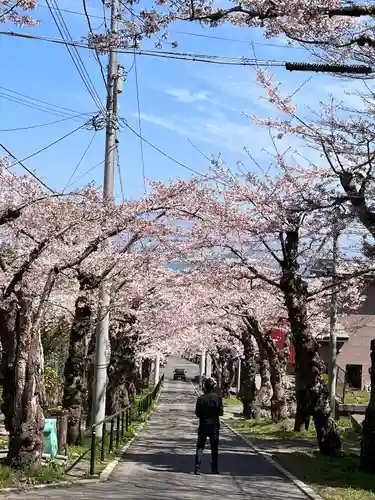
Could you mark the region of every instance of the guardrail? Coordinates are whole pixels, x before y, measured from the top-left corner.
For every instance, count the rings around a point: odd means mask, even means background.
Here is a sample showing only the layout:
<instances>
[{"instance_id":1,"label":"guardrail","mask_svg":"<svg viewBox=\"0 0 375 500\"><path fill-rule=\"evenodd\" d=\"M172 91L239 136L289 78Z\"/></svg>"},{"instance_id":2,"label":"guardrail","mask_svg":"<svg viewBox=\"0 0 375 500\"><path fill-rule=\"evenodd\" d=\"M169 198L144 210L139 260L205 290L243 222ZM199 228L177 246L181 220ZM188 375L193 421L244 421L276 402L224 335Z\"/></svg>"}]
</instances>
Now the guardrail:
<instances>
[{"instance_id":1,"label":"guardrail","mask_svg":"<svg viewBox=\"0 0 375 500\"><path fill-rule=\"evenodd\" d=\"M158 383L152 390L132 405L123 408L117 413L106 418L100 422L90 427L84 432L83 436L90 436L90 447L82 453L66 470L67 472L74 468L78 463L90 453L89 474L91 476L95 475L95 468L98 450L100 454L100 462L105 461L106 451L111 452L119 448L120 442L128 431L134 420L142 416L142 414L147 413L155 400L160 391L164 378L164 373ZM101 437L97 437L97 429L102 427Z\"/></svg>"}]
</instances>

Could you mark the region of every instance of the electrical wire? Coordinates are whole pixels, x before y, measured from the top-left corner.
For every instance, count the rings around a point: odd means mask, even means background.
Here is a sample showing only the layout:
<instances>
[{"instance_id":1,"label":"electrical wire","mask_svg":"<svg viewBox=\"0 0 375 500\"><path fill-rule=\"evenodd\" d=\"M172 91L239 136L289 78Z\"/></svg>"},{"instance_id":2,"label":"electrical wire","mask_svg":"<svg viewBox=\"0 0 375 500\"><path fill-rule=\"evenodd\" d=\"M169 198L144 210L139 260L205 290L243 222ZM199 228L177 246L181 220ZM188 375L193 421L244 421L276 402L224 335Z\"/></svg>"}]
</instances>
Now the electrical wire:
<instances>
[{"instance_id":1,"label":"electrical wire","mask_svg":"<svg viewBox=\"0 0 375 500\"><path fill-rule=\"evenodd\" d=\"M185 169L191 172L204 178L207 178L207 176L189 167L183 163L177 160L153 144L142 136L127 123L125 121L124 126L127 128L135 135L145 143L153 149L171 161Z\"/></svg>"},{"instance_id":2,"label":"electrical wire","mask_svg":"<svg viewBox=\"0 0 375 500\"><path fill-rule=\"evenodd\" d=\"M33 153L25 157L21 160L18 160L13 163L9 166L6 168L9 169L18 164L21 164L23 167L22 163L21 163L34 157L50 148L76 132L86 126L86 122L85 124L81 125L63 136L59 138ZM26 170L30 173L30 172L27 168Z\"/></svg>"},{"instance_id":3,"label":"electrical wire","mask_svg":"<svg viewBox=\"0 0 375 500\"><path fill-rule=\"evenodd\" d=\"M106 89L107 89L107 83L103 66L99 56L98 50L94 47L95 58L99 66L102 78ZM86 0L82 0L82 3L84 12L87 22L89 30L90 35L94 35L90 19L87 8ZM104 24L105 22L105 17L104 19Z\"/></svg>"},{"instance_id":4,"label":"electrical wire","mask_svg":"<svg viewBox=\"0 0 375 500\"><path fill-rule=\"evenodd\" d=\"M145 161L144 156L143 141L141 138L143 134L142 133L141 113L140 106L140 97L139 88L138 75L137 62L137 58L135 50L134 51L133 60L133 64L135 72L136 97L137 101L138 123L138 129L140 137L139 139L140 143L140 151L141 157L142 173L144 192L147 195L147 187L145 175ZM131 10L132 21L134 15ZM126 5L122 2L121 2L124 6Z\"/></svg>"},{"instance_id":5,"label":"electrical wire","mask_svg":"<svg viewBox=\"0 0 375 500\"><path fill-rule=\"evenodd\" d=\"M272 60L257 60L246 57L231 57L212 55L189 53L169 52L146 50L136 50L136 54L153 57L191 61L222 65L262 67L260 66L271 67L285 67L286 61ZM23 33L7 32L2 32L1 30L0 35L13 36L47 42L72 46L92 50L89 46L81 42L76 42L32 35ZM134 49L117 49L117 53L134 54Z\"/></svg>"},{"instance_id":6,"label":"electrical wire","mask_svg":"<svg viewBox=\"0 0 375 500\"><path fill-rule=\"evenodd\" d=\"M104 112L104 108L101 102L100 97L95 88L79 53L75 44L71 45L72 38L63 17L55 0L45 0L53 20L59 32L66 47L74 65L78 72L86 88L94 102L100 111ZM54 9L57 12L55 17ZM52 6L55 6L53 11Z\"/></svg>"},{"instance_id":7,"label":"electrical wire","mask_svg":"<svg viewBox=\"0 0 375 500\"><path fill-rule=\"evenodd\" d=\"M25 98L36 102L28 103L36 106L40 106L46 109L40 109L52 113L55 107L59 114L60 113L67 116L80 114L88 116L94 114L87 112L82 112L61 106L50 103L27 95L14 90L10 89L0 86L0 90L2 90L11 94L15 94L16 96L11 95L10 97L13 99L19 99L17 96L24 98L24 99L20 99L20 103L26 102ZM7 97L3 96L5 98Z\"/></svg>"},{"instance_id":8,"label":"electrical wire","mask_svg":"<svg viewBox=\"0 0 375 500\"><path fill-rule=\"evenodd\" d=\"M203 34L172 30L171 33L173 33L190 36L196 37L200 37L209 39L213 39L223 41L227 41L231 42L244 44L248 45L252 44L262 46L287 49L293 49L304 50L303 47L287 45L269 43L250 41L226 37L210 35Z\"/></svg>"},{"instance_id":9,"label":"electrical wire","mask_svg":"<svg viewBox=\"0 0 375 500\"><path fill-rule=\"evenodd\" d=\"M104 164L105 160L104 158L102 161L98 163L91 167L81 175L77 179L72 182L67 186L66 185L66 189L77 183L80 180L88 174L100 166Z\"/></svg>"},{"instance_id":10,"label":"electrical wire","mask_svg":"<svg viewBox=\"0 0 375 500\"><path fill-rule=\"evenodd\" d=\"M61 118L61 119L50 122L28 126L23 127L19 127L7 129L0 129L0 132L11 132L28 130L33 129L40 128L52 125L63 122L83 115L75 115L77 116L67 117Z\"/></svg>"},{"instance_id":11,"label":"electrical wire","mask_svg":"<svg viewBox=\"0 0 375 500\"><path fill-rule=\"evenodd\" d=\"M89 74L77 49L78 48L73 48L71 52L67 47L68 51L72 56L73 61L83 81L93 100L101 111L106 112L103 106L99 95L91 79ZM46 0L47 5L51 7L51 2L54 6L57 14L57 19L54 15L52 9L50 9L51 16L53 18L62 38L67 40L72 41L72 37L70 33L66 23L57 3L56 0ZM60 25L58 22L59 19Z\"/></svg>"},{"instance_id":12,"label":"electrical wire","mask_svg":"<svg viewBox=\"0 0 375 500\"><path fill-rule=\"evenodd\" d=\"M64 193L69 185L71 181L81 164L86 155L90 148L96 136L96 131L91 138L87 146L77 164L73 171L64 188L62 192Z\"/></svg>"},{"instance_id":13,"label":"electrical wire","mask_svg":"<svg viewBox=\"0 0 375 500\"><path fill-rule=\"evenodd\" d=\"M135 71L136 93L137 103L138 123L138 127L140 138L140 149L142 169L142 173L144 190L145 194L147 193L147 187L145 175L146 175L145 168L145 162L144 155L143 142L141 138L142 136L141 112L140 107L139 86L138 81L137 64L136 60L136 56L134 53L134 67Z\"/></svg>"},{"instance_id":14,"label":"electrical wire","mask_svg":"<svg viewBox=\"0 0 375 500\"><path fill-rule=\"evenodd\" d=\"M70 116L72 115L63 114L62 112L52 111L34 103L30 103L22 99L18 98L15 96L10 96L6 94L2 93L0 93L0 98L15 103L22 105L26 107L51 114L55 116L62 117Z\"/></svg>"},{"instance_id":15,"label":"electrical wire","mask_svg":"<svg viewBox=\"0 0 375 500\"><path fill-rule=\"evenodd\" d=\"M263 46L286 49L291 49L306 50L302 47L279 44L260 42L247 41L242 39L233 38L210 35L195 33L173 30L169 32L188 36L199 37L216 40L239 43L248 45L252 43L256 45ZM75 15L84 16L85 14L81 12L65 9L60 9L60 11ZM89 14L90 18L102 20L102 17L94 14ZM47 6L42 4L38 4L38 8L39 7L47 8Z\"/></svg>"},{"instance_id":16,"label":"electrical wire","mask_svg":"<svg viewBox=\"0 0 375 500\"><path fill-rule=\"evenodd\" d=\"M18 160L13 153L10 152L4 145L0 143L0 147L11 157L16 160L15 164L19 164L34 178L43 186L49 191L54 194L56 194L54 190L51 188L43 181L32 171L27 167L24 165L22 160ZM10 168L9 166L8 169Z\"/></svg>"},{"instance_id":17,"label":"electrical wire","mask_svg":"<svg viewBox=\"0 0 375 500\"><path fill-rule=\"evenodd\" d=\"M119 147L117 144L115 152L116 158L116 162L118 171L120 186L121 194L122 198L122 202L126 201L125 200L123 184L122 180L121 167L120 162Z\"/></svg>"}]
</instances>

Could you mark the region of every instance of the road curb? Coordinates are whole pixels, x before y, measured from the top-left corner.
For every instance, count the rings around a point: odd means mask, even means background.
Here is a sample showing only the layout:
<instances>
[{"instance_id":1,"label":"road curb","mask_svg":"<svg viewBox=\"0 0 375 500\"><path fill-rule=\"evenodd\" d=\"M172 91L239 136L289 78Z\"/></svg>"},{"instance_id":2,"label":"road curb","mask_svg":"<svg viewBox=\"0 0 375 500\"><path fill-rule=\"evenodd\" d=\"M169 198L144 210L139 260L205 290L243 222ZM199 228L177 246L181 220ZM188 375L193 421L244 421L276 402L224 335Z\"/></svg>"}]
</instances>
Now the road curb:
<instances>
[{"instance_id":1,"label":"road curb","mask_svg":"<svg viewBox=\"0 0 375 500\"><path fill-rule=\"evenodd\" d=\"M78 479L70 481L66 480L54 483L48 484L28 485L20 488L14 487L0 489L0 496L7 493L15 493L13 492L22 493L27 492L32 490L65 488L77 486L94 485L108 480L125 453L139 436L139 434L148 423L152 414L156 410L156 406L163 391L163 388L154 400L154 409L147 415L147 420L139 425L135 434L121 449L116 457L111 461L108 464L97 478L89 479L88 478L82 479Z\"/></svg>"},{"instance_id":2,"label":"road curb","mask_svg":"<svg viewBox=\"0 0 375 500\"><path fill-rule=\"evenodd\" d=\"M312 500L323 500L323 498L318 494L310 487L300 480L289 471L276 460L270 456L265 452L256 447L251 441L236 430L232 428L229 424L222 420L222 424L238 437L248 446L259 455L263 457L267 462L275 468L301 490L305 495Z\"/></svg>"}]
</instances>

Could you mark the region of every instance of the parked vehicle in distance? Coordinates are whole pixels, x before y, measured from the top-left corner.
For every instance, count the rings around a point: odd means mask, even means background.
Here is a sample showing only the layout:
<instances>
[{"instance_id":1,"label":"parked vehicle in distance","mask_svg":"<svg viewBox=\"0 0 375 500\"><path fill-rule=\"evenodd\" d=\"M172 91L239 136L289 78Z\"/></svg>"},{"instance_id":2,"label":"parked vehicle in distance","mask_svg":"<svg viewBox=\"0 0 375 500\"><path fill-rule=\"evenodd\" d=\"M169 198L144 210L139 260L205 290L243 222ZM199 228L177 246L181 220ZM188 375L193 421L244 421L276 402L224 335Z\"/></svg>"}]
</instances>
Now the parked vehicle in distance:
<instances>
[{"instance_id":1,"label":"parked vehicle in distance","mask_svg":"<svg viewBox=\"0 0 375 500\"><path fill-rule=\"evenodd\" d=\"M180 368L176 368L173 373L173 380L182 380L186 381L186 370Z\"/></svg>"}]
</instances>

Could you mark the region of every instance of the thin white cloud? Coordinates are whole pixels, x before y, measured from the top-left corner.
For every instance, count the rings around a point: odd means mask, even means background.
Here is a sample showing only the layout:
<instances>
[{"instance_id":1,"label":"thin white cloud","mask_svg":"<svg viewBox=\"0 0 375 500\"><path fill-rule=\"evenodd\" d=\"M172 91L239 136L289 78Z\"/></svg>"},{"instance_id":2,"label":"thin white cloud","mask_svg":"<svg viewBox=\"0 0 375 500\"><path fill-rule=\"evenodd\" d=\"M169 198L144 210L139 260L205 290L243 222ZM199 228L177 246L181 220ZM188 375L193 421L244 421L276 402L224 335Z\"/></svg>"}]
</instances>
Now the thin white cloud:
<instances>
[{"instance_id":1,"label":"thin white cloud","mask_svg":"<svg viewBox=\"0 0 375 500\"><path fill-rule=\"evenodd\" d=\"M241 123L228 120L223 113L218 113L204 117L195 116L193 117L185 117L173 115L165 117L145 113L141 113L140 117L144 121L158 126L193 140L205 142L215 146L212 150L213 153L218 153L224 148L237 154L243 153L244 146L249 147L253 144L257 145L254 157L261 153L262 146L267 147L269 140L268 132L263 128L255 125L249 120L243 119Z\"/></svg>"},{"instance_id":2,"label":"thin white cloud","mask_svg":"<svg viewBox=\"0 0 375 500\"><path fill-rule=\"evenodd\" d=\"M183 103L192 103L197 102L206 101L210 100L209 93L208 91L191 92L187 89L170 88L172 89L165 90L165 94L172 96L176 100Z\"/></svg>"}]
</instances>

